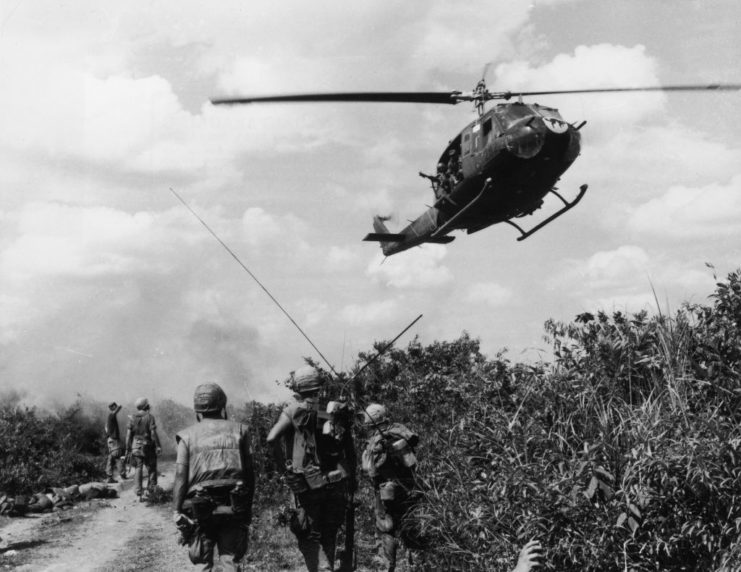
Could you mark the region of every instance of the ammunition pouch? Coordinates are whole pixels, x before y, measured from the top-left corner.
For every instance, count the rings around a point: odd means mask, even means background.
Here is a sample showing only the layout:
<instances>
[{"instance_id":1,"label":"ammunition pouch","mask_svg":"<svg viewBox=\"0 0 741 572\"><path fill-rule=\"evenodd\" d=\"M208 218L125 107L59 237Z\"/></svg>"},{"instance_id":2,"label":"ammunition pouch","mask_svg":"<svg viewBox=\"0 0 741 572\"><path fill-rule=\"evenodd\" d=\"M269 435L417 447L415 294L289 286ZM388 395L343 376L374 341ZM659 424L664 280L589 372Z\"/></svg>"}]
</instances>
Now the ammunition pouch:
<instances>
[{"instance_id":1,"label":"ammunition pouch","mask_svg":"<svg viewBox=\"0 0 741 572\"><path fill-rule=\"evenodd\" d=\"M319 467L315 465L309 465L304 468L303 475L309 489L314 490L323 488L328 482L325 475L321 471Z\"/></svg>"},{"instance_id":2,"label":"ammunition pouch","mask_svg":"<svg viewBox=\"0 0 741 572\"><path fill-rule=\"evenodd\" d=\"M199 486L195 495L185 500L183 507L183 511L190 514L196 523L205 523L214 518L231 517L236 517L240 520L247 521L251 520L251 492L241 486L208 488Z\"/></svg>"},{"instance_id":3,"label":"ammunition pouch","mask_svg":"<svg viewBox=\"0 0 741 572\"><path fill-rule=\"evenodd\" d=\"M285 476L285 480L287 485L294 494L299 494L309 490L307 482L302 473L297 473L290 471L288 471Z\"/></svg>"},{"instance_id":4,"label":"ammunition pouch","mask_svg":"<svg viewBox=\"0 0 741 572\"><path fill-rule=\"evenodd\" d=\"M183 507L188 507L193 518L197 523L203 523L210 520L217 506L217 505L208 495L197 495L190 499L189 500L189 508L187 500Z\"/></svg>"},{"instance_id":5,"label":"ammunition pouch","mask_svg":"<svg viewBox=\"0 0 741 572\"><path fill-rule=\"evenodd\" d=\"M249 515L251 508L251 501L250 503L251 496L248 490L242 487L239 488L235 487L229 493L230 507L234 515Z\"/></svg>"},{"instance_id":6,"label":"ammunition pouch","mask_svg":"<svg viewBox=\"0 0 741 572\"><path fill-rule=\"evenodd\" d=\"M342 464L338 464L336 469L331 470L325 473L316 465L309 465L303 468L303 478L308 489L313 490L321 489L329 484L337 483L347 478L348 473ZM292 489L295 492L305 492ZM299 478L302 475L298 474Z\"/></svg>"},{"instance_id":7,"label":"ammunition pouch","mask_svg":"<svg viewBox=\"0 0 741 572\"><path fill-rule=\"evenodd\" d=\"M131 455L138 457L146 457L151 447L151 441L144 436L137 435L133 437L132 444Z\"/></svg>"}]
</instances>

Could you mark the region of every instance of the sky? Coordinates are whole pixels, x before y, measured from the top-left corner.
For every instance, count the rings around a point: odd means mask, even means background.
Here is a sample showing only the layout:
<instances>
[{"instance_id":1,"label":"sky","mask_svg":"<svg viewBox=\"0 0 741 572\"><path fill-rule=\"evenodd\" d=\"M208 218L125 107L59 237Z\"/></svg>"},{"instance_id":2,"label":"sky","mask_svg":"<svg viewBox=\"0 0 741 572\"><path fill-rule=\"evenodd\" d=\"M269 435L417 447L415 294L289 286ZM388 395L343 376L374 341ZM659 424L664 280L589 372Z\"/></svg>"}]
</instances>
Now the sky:
<instances>
[{"instance_id":1,"label":"sky","mask_svg":"<svg viewBox=\"0 0 741 572\"><path fill-rule=\"evenodd\" d=\"M466 330L491 357L504 348L513 361L533 361L550 355L542 324L549 318L570 322L580 312L657 310L674 311L685 301L705 303L715 284L709 262L721 278L741 265L741 135L736 127L741 92L544 96L536 102L558 108L567 122L582 122L582 154L559 182L559 193L572 198L584 182L590 187L580 205L522 243L509 225L498 225L446 245L427 245L384 259L375 243L362 242L375 214L390 215L389 228L397 231L427 208L433 193L418 171L432 172L447 142L475 117L472 105L320 103L231 107L210 105L210 97L340 91L465 91L473 89L488 63L487 82L490 90L545 90L741 82L741 6L733 0L542 0L298 2L294 1L146 2L0 0L0 391L20 390L29 404L70 401L81 395L102 401L169 398L188 404L197 383L217 381L233 401L282 399L286 393L276 383L317 353L257 284L169 191L173 189L196 211L283 306L337 370L345 369L376 340L391 339L420 314L424 316L398 344L455 339ZM532 225L558 209L557 198L534 215Z\"/></svg>"}]
</instances>

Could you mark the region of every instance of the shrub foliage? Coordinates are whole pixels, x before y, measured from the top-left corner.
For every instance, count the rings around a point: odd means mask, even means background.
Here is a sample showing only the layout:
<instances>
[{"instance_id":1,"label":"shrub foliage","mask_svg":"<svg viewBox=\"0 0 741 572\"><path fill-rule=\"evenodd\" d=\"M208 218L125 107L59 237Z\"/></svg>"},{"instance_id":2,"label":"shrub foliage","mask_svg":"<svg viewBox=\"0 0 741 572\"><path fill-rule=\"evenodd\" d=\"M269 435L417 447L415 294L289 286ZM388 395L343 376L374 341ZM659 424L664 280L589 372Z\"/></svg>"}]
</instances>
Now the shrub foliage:
<instances>
[{"instance_id":1,"label":"shrub foliage","mask_svg":"<svg viewBox=\"0 0 741 572\"><path fill-rule=\"evenodd\" d=\"M0 490L10 494L38 492L48 487L60 487L101 478L104 474L100 453L105 447L102 436L102 426L100 422L83 414L81 404L77 403L52 415L39 415L35 409L23 407L10 403L0 407Z\"/></svg>"},{"instance_id":2,"label":"shrub foliage","mask_svg":"<svg viewBox=\"0 0 741 572\"><path fill-rule=\"evenodd\" d=\"M481 354L478 341L465 334L455 341L421 345L416 339L405 349L390 350L363 372L357 389L361 403L376 399L388 405L395 419L414 428L422 437L420 473L423 477L426 501L415 514L432 540L429 557L451 569L510 570L518 547L534 536L546 546L545 570L735 570L741 566L741 551L737 543L741 526L741 450L741 382L741 278L735 272L717 285L708 305L685 305L672 316L616 313L579 314L572 323L546 322L546 337L553 347L553 360L532 365L512 363L503 353L490 360Z\"/></svg>"}]
</instances>

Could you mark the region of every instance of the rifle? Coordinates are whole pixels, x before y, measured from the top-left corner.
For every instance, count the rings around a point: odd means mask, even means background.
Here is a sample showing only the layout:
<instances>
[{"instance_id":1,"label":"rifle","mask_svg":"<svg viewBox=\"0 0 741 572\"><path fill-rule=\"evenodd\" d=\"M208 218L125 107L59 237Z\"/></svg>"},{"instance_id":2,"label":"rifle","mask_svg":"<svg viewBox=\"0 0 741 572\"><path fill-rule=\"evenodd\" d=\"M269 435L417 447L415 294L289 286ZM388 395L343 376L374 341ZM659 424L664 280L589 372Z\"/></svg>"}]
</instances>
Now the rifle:
<instances>
[{"instance_id":1,"label":"rifle","mask_svg":"<svg viewBox=\"0 0 741 572\"><path fill-rule=\"evenodd\" d=\"M357 559L354 540L355 534L355 515L356 503L353 491L348 495L345 514L344 544L341 556L341 561L338 570L341 572L352 572L356 569L357 563ZM349 391L349 397L354 406L360 406L364 412L366 408L360 404L355 394L353 387L355 381L362 372L392 347L395 342L415 324L422 318L421 314L414 320L392 340L388 343L373 356L349 379L345 383L342 388L343 394L346 387ZM371 424L375 427L383 434L383 429L371 418Z\"/></svg>"},{"instance_id":2,"label":"rifle","mask_svg":"<svg viewBox=\"0 0 741 572\"><path fill-rule=\"evenodd\" d=\"M352 572L356 570L357 562L354 539L355 533L355 511L356 505L354 493L350 493L347 500L345 516L345 529L344 546L341 555L340 565L338 569L339 572Z\"/></svg>"}]
</instances>

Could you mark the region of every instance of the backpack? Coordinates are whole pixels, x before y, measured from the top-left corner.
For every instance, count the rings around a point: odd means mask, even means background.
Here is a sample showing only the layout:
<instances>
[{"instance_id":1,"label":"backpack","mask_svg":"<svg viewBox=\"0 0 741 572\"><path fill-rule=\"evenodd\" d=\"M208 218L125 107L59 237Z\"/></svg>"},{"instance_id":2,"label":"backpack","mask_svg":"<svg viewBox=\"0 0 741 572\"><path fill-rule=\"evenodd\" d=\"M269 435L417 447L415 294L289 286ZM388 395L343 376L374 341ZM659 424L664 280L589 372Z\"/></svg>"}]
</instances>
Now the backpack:
<instances>
[{"instance_id":1,"label":"backpack","mask_svg":"<svg viewBox=\"0 0 741 572\"><path fill-rule=\"evenodd\" d=\"M136 415L131 418L131 430L133 434L132 447L132 455L138 457L146 457L150 451L152 443L151 439L150 422L151 417L148 412L140 416Z\"/></svg>"}]
</instances>

